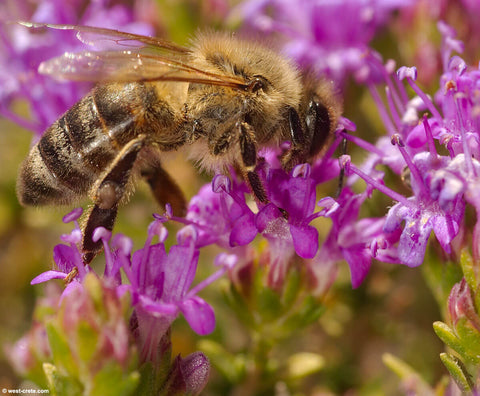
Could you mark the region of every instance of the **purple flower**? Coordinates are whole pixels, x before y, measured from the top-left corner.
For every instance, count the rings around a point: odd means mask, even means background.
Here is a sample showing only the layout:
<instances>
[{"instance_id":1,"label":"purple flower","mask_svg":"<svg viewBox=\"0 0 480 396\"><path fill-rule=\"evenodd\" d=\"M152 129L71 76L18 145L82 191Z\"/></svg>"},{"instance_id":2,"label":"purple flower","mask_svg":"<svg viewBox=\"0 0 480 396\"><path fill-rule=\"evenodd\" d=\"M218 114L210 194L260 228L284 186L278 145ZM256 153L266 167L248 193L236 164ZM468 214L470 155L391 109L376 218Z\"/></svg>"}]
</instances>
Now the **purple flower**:
<instances>
[{"instance_id":1,"label":"purple flower","mask_svg":"<svg viewBox=\"0 0 480 396\"><path fill-rule=\"evenodd\" d=\"M178 314L182 313L194 331L202 335L211 333L215 326L215 317L212 307L196 294L223 274L236 263L236 259L229 256L221 255L216 259L217 266L221 267L218 271L202 282L191 288L196 272L198 261L199 251L197 245L197 232L193 226L188 226L182 229L177 236L179 240L178 244L171 247L167 253L164 243L167 233L160 220L155 220L149 227L148 237L144 248L137 250L130 259L130 252L125 247L125 239L114 238L112 244L118 248L117 258L121 263L130 284L122 286L122 290L128 290L132 295L138 329L137 336L140 346L142 359L155 361L157 349L163 337ZM160 243L150 245L154 237L159 237Z\"/></svg>"},{"instance_id":2,"label":"purple flower","mask_svg":"<svg viewBox=\"0 0 480 396\"><path fill-rule=\"evenodd\" d=\"M53 254L54 261L58 269L47 271L39 275L32 280L30 284L36 284L45 282L52 279L64 279L67 285L64 293L68 293L69 287L75 287L82 282L87 273L92 272L91 268L83 262L82 255L80 248L82 240L82 232L77 221L83 212L82 208L76 208L62 218L64 223L74 222L74 228L70 234L62 235L61 239L70 245L59 244L54 247ZM112 233L101 226L94 231L93 238L94 241L102 240L105 251L105 264L104 278L117 285L121 284L120 269L120 265L119 261L115 259L114 254L110 251L108 243ZM130 244L126 243L131 249L131 240Z\"/></svg>"},{"instance_id":3,"label":"purple flower","mask_svg":"<svg viewBox=\"0 0 480 396\"><path fill-rule=\"evenodd\" d=\"M349 172L356 174L366 181L369 189L377 189L398 202L389 211L383 228L386 233L393 233L405 222L398 246L398 257L400 262L412 267L420 265L423 261L427 242L432 229L446 252L450 254L450 243L457 234L463 217L465 204L461 195L439 194L438 190L440 173L449 178L449 176L444 174L443 167L451 160L424 152L420 153L411 159L398 137L396 137L400 144L398 149L402 154L410 173L410 178L414 196L407 198L397 193L384 185L378 177L369 175L352 164L348 164Z\"/></svg>"},{"instance_id":4,"label":"purple flower","mask_svg":"<svg viewBox=\"0 0 480 396\"><path fill-rule=\"evenodd\" d=\"M442 186L449 188L450 183L456 184L453 179L455 176L445 173L445 169L451 161L450 158L437 156L436 153L422 152L418 154L413 158L409 158L404 148L400 147L399 150L404 153L407 165L411 173L411 184L414 195L406 201L400 202L391 208L386 218L385 231L392 231L399 227L401 222L405 220L404 228L399 243L398 249L400 261L412 267L422 264L426 245L432 229L446 253L451 253L450 244L459 231L459 227L464 215L465 203L460 190L450 195Z\"/></svg>"},{"instance_id":5,"label":"purple flower","mask_svg":"<svg viewBox=\"0 0 480 396\"><path fill-rule=\"evenodd\" d=\"M193 224L198 231L197 246L202 246L213 244L226 248L245 245L251 242L258 233L254 223L254 214L246 202L246 196L249 192L248 186L233 175L231 179L224 175L216 175L210 184L203 186L197 195L193 197L189 203L186 220L174 218L186 224Z\"/></svg>"},{"instance_id":6,"label":"purple flower","mask_svg":"<svg viewBox=\"0 0 480 396\"><path fill-rule=\"evenodd\" d=\"M324 216L332 219L332 227L327 237L314 261L320 263L333 263L344 259L348 264L350 269L352 286L356 288L360 285L367 275L371 265L372 259L388 262L397 262L396 251L392 246L398 239L398 232L389 233L384 230L385 218L367 218L359 219L360 209L367 197L367 193L355 194L347 187L343 189L337 200L328 197L321 200L318 204L324 208L320 213Z\"/></svg>"},{"instance_id":7,"label":"purple flower","mask_svg":"<svg viewBox=\"0 0 480 396\"><path fill-rule=\"evenodd\" d=\"M82 240L82 233L78 223L78 219L82 214L83 210L80 208L76 208L62 218L65 223L74 222L74 229L68 234L62 235L61 239L70 245L59 244L54 247L53 254L54 262L59 270L50 270L43 273L34 278L31 282L32 285L42 283L54 279L64 279L67 285L63 293L64 296L80 285L87 273L91 271L90 267L84 264L82 258L79 246Z\"/></svg>"},{"instance_id":8,"label":"purple flower","mask_svg":"<svg viewBox=\"0 0 480 396\"><path fill-rule=\"evenodd\" d=\"M266 187L271 203L261 208L256 217L255 222L258 229L269 241L276 240L288 240L299 256L305 258L311 258L315 256L319 245L317 229L308 224L319 215L314 214L316 195L316 181L310 177L311 169L307 163L294 168L291 175L279 169L268 169L266 177Z\"/></svg>"},{"instance_id":9,"label":"purple flower","mask_svg":"<svg viewBox=\"0 0 480 396\"><path fill-rule=\"evenodd\" d=\"M398 257L399 262L412 267L420 265L423 261L427 243L432 230L446 254L452 253L452 241L460 232L465 212L465 202L471 203L475 210L479 208L478 190L479 164L476 158L480 155L478 129L480 122L477 112L478 92L480 72L476 69L469 69L458 56L453 56L446 64L447 69L440 79L441 85L434 101L441 106L441 110L415 83L418 73L416 68L402 67L393 75L391 64L387 63L384 72L386 83L385 93L386 103L381 100L375 86L370 81L369 86L392 144L387 150L385 138L379 140L376 146L363 142L360 138L345 134L346 138L369 150L371 154L360 168L350 163L348 158L342 160L347 172L356 176L347 183L352 184L358 176L367 183L367 192L376 189L398 202L388 211L382 230L386 235L401 231L396 247L398 254L389 257ZM413 194L407 198L384 185L383 174L376 170L377 165L387 166L395 173L402 176ZM444 35L443 55L448 57L453 50L461 50L461 45L453 39L452 29L440 24L440 28ZM405 80L417 96L410 101L400 80ZM436 141L446 146L450 155L444 157L437 152ZM474 231L474 240L478 239L478 222ZM427 112L424 116L422 120L419 114Z\"/></svg>"},{"instance_id":10,"label":"purple flower","mask_svg":"<svg viewBox=\"0 0 480 396\"><path fill-rule=\"evenodd\" d=\"M60 83L53 80L51 76L42 76L37 73L37 68L41 62L67 51L74 52L84 48L83 44L75 38L75 34L61 31L28 29L17 24L0 24L0 115L7 118L39 135L70 107L87 92L90 84L68 83ZM135 21L135 10L130 9L127 5L113 4L108 0L100 0L88 2L82 12L79 11L79 1L43 0L34 3L23 0L8 2L0 5L0 13L4 21L26 20L45 23L89 25L116 28L143 34L152 34L152 28L145 23ZM30 106L31 114L29 120L13 112L13 104L18 101L26 101Z\"/></svg>"},{"instance_id":11,"label":"purple flower","mask_svg":"<svg viewBox=\"0 0 480 396\"><path fill-rule=\"evenodd\" d=\"M383 25L392 11L415 3L411 1L352 0L330 1L321 1L299 0L294 1L280 0L250 0L242 3L234 12L240 13L247 25L264 33L281 33L289 39L284 48L285 53L290 56L303 66L311 67L341 83L349 73L353 73L360 77L371 72L370 56L365 56L370 52L368 46L379 26Z\"/></svg>"}]
</instances>

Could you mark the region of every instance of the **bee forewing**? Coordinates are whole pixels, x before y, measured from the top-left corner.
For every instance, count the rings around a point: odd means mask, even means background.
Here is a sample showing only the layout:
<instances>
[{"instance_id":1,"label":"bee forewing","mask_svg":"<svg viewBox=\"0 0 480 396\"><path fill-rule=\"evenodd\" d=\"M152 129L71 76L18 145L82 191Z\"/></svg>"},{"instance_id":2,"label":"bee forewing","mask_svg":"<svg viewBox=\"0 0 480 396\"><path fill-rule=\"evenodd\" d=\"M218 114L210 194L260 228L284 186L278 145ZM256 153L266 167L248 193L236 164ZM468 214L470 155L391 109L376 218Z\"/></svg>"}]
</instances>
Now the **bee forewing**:
<instances>
[{"instance_id":1,"label":"bee forewing","mask_svg":"<svg viewBox=\"0 0 480 396\"><path fill-rule=\"evenodd\" d=\"M100 82L168 81L193 82L243 88L246 82L240 79L197 69L185 62L158 55L150 55L132 51L108 51L96 52L86 51L77 53L66 53L58 57L42 62L39 67L39 73L50 75L56 79L62 80Z\"/></svg>"},{"instance_id":2,"label":"bee forewing","mask_svg":"<svg viewBox=\"0 0 480 396\"><path fill-rule=\"evenodd\" d=\"M169 41L160 38L124 32L112 29L89 26L68 25L58 24L52 24L29 22L22 21L18 24L31 28L48 28L60 30L71 30L76 32L76 36L79 41L91 46L96 46L105 49L117 49L126 47L133 48L149 48L156 51L169 51L173 53L181 54L190 53L189 49L175 44Z\"/></svg>"},{"instance_id":3,"label":"bee forewing","mask_svg":"<svg viewBox=\"0 0 480 396\"><path fill-rule=\"evenodd\" d=\"M168 81L193 82L225 86L240 89L246 88L246 83L243 79L205 71L189 65L191 50L158 38L123 32L110 29L86 26L48 24L28 22L18 22L22 25L31 28L46 28L77 31L76 35L79 40L86 44L109 49L102 51L87 51L76 53L66 53L58 57L42 62L38 69L40 73L50 75L56 79L63 80L100 82Z\"/></svg>"},{"instance_id":4,"label":"bee forewing","mask_svg":"<svg viewBox=\"0 0 480 396\"><path fill-rule=\"evenodd\" d=\"M157 79L175 69L172 65L168 64L157 58L146 58L137 53L133 53L129 51L87 52L66 53L58 57L50 59L41 63L39 67L39 72L43 74L47 74L57 79L64 80L97 82L106 81L137 81Z\"/></svg>"}]
</instances>

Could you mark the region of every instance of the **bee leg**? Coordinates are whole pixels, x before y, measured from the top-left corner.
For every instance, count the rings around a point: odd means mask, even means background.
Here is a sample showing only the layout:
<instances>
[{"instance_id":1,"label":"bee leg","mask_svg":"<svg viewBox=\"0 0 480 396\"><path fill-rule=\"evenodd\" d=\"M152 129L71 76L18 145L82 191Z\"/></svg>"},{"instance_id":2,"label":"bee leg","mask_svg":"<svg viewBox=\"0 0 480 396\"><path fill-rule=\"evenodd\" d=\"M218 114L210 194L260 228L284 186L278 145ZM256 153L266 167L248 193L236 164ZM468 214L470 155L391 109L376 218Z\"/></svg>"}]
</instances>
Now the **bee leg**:
<instances>
[{"instance_id":1,"label":"bee leg","mask_svg":"<svg viewBox=\"0 0 480 396\"><path fill-rule=\"evenodd\" d=\"M281 159L283 168L287 171L289 171L297 165L306 161L306 149L308 146L306 134L302 126L298 112L292 107L290 107L288 113L289 127L291 138L291 148L285 153L284 153Z\"/></svg>"},{"instance_id":2,"label":"bee leg","mask_svg":"<svg viewBox=\"0 0 480 396\"><path fill-rule=\"evenodd\" d=\"M163 207L168 203L171 205L173 213L177 216L185 216L187 204L183 192L174 180L163 168L159 160L155 159L146 167L141 170L141 176L145 178L149 185L156 201Z\"/></svg>"},{"instance_id":3,"label":"bee leg","mask_svg":"<svg viewBox=\"0 0 480 396\"><path fill-rule=\"evenodd\" d=\"M144 144L145 137L141 135L124 146L112 163L95 184L91 191L92 198L94 205L90 209L86 222L83 227L83 239L82 243L83 259L85 263L91 262L102 246L101 241L95 242L91 239L96 228L102 226L109 230L113 229L119 203L125 194L126 188L131 175L131 171L139 153Z\"/></svg>"},{"instance_id":4,"label":"bee leg","mask_svg":"<svg viewBox=\"0 0 480 396\"><path fill-rule=\"evenodd\" d=\"M260 179L258 174L255 170L257 162L257 153L255 135L251 126L245 122L238 122L236 126L239 136L239 140L242 160L241 171L245 179L248 183L253 193L259 201L265 204L269 202L265 189L261 180Z\"/></svg>"}]
</instances>

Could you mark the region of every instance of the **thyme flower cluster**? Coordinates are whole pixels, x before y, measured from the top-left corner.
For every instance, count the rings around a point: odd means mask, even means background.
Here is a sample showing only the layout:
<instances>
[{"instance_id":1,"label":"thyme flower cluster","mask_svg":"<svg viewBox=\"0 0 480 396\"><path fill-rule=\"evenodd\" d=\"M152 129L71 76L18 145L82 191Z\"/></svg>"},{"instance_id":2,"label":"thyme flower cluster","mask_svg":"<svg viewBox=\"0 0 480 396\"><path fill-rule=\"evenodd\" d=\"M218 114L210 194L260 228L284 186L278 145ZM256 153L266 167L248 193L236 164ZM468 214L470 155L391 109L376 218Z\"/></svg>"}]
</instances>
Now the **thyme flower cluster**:
<instances>
[{"instance_id":1,"label":"thyme flower cluster","mask_svg":"<svg viewBox=\"0 0 480 396\"><path fill-rule=\"evenodd\" d=\"M33 278L32 285L63 278L66 285L61 293L55 292L40 304L57 314L53 324L35 323L31 331L9 350L16 370L40 381L42 369L51 389L79 391L79 383L100 393L106 377L115 374L119 380L114 391L127 393L148 382L157 394L200 393L208 381L210 362L202 351L171 360L171 325L181 314L194 332L202 336L211 334L216 328L215 308L199 294L221 278L228 278L238 294L252 287L245 273L261 272L262 287L281 295L291 286L292 269L300 267L307 277L306 293L318 302L335 282L338 263L347 262L353 288L358 288L367 277L373 261L417 267L424 263L428 241L434 236L446 256L456 260L469 239L473 262L480 262L480 69L468 66L460 56L464 47L451 26L439 21L437 28L442 38L440 54L443 69L435 95L431 98L417 83L421 68L397 66L369 47L371 41L394 9L413 7L413 2L386 1L290 2L276 0L246 1L233 10L243 16L251 28L267 33L280 33L288 39L284 51L300 63L333 79L342 88L350 76L369 90L383 127L383 135L374 143L364 140L355 123L345 117L340 120L333 143L322 157L285 172L279 161L289 144L260 150L257 170L266 191L268 203L255 202L246 182L232 168L229 174L217 174L189 201L186 217L173 216L170 205L149 224L144 246L135 250L131 238L98 227L92 237L104 245L104 273L100 275L82 261L80 217L83 209L76 208L62 219L74 227L52 251L56 267ZM0 27L0 114L35 132L36 137L86 91L86 86L68 83L60 88L47 79L30 71L43 60L58 53L56 32L35 33L19 26ZM52 23L98 24L106 19L110 26L145 34L153 33L147 22L138 22L129 7L100 0L89 2L80 18L60 2L40 2L34 13L21 18ZM475 305L476 279L467 277L453 287L447 305L457 336L464 322L478 331L480 322ZM381 193L392 203L379 217L365 217L363 209L374 193ZM205 250L214 245L219 249L211 275L199 281L196 274ZM359 165L339 149L344 140L364 151L366 157ZM322 196L317 193L326 182L341 178L344 186L336 195ZM29 120L13 112L17 101L27 101L33 110ZM332 224L325 237L321 237L315 221L321 217ZM477 214L471 235L466 224L466 212L471 207ZM388 185L388 174L404 183L401 192ZM62 42L62 50L74 51L80 48L77 40ZM166 225L181 224L172 244ZM9 19L18 17L13 6L0 6ZM342 18L348 22L343 26L328 22ZM61 11L49 19L53 5ZM451 331L439 325L441 335ZM66 353L74 364L61 357ZM246 302L253 294L244 292ZM40 368L40 361L50 361Z\"/></svg>"}]
</instances>

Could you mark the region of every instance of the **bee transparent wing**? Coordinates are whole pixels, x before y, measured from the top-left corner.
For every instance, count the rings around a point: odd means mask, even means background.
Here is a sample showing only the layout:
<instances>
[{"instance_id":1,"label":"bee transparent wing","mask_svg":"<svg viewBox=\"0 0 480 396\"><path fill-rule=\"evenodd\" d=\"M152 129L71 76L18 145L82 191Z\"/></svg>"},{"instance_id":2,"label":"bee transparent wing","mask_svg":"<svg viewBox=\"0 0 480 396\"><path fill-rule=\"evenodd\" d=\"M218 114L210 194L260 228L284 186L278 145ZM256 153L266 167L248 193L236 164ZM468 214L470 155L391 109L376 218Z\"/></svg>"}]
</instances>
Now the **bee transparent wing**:
<instances>
[{"instance_id":1,"label":"bee transparent wing","mask_svg":"<svg viewBox=\"0 0 480 396\"><path fill-rule=\"evenodd\" d=\"M168 81L193 82L225 86L241 89L247 86L246 82L242 79L205 71L189 65L191 50L161 39L102 28L83 26L43 24L27 22L20 22L25 26L35 28L45 27L49 28L76 31L78 39L90 45L94 45L105 41L112 44L114 49L99 51L87 51L76 53L66 53L58 57L42 62L38 70L43 74L47 74L57 79L76 81L105 82Z\"/></svg>"},{"instance_id":2,"label":"bee transparent wing","mask_svg":"<svg viewBox=\"0 0 480 396\"><path fill-rule=\"evenodd\" d=\"M53 24L40 23L20 21L19 24L30 28L48 28L60 30L71 30L76 32L77 39L85 44L92 46L98 46L103 49L111 49L117 47L124 47L141 48L168 51L174 53L181 54L190 53L189 49L175 44L169 41L160 38L124 32L112 29L88 26Z\"/></svg>"},{"instance_id":3,"label":"bee transparent wing","mask_svg":"<svg viewBox=\"0 0 480 396\"><path fill-rule=\"evenodd\" d=\"M76 53L66 53L58 57L42 62L39 67L39 72L61 80L101 82L163 81L195 82L215 85L230 86L236 88L245 88L246 84L244 80L219 74L207 72L194 67L183 61L159 55L151 55L133 51L111 51L93 52L87 51Z\"/></svg>"}]
</instances>

